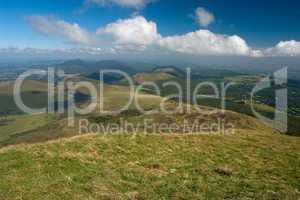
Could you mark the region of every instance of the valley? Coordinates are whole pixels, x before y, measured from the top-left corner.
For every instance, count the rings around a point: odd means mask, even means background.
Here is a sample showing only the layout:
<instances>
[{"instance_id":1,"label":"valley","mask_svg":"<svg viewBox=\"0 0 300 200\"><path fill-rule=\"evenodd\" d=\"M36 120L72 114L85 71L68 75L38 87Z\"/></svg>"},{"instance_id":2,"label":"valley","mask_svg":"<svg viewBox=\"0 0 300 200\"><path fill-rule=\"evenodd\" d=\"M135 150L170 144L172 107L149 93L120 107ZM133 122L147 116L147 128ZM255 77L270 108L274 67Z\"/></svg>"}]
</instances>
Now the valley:
<instances>
[{"instance_id":1,"label":"valley","mask_svg":"<svg viewBox=\"0 0 300 200\"><path fill-rule=\"evenodd\" d=\"M32 199L51 199L55 198L68 199L75 199L87 196L91 199L147 199L188 197L192 199L221 198L239 199L244 198L255 199L263 196L266 199L280 199L289 194L288 198L295 199L299 196L299 146L300 138L289 135L299 135L298 119L294 109L289 108L289 132L283 134L255 118L251 111L249 97L250 90L264 75L245 75L211 70L207 77L201 73L192 73L191 90L195 89L199 81L206 82L211 81L219 87L223 81L236 83L227 91L225 101L225 111L221 110L222 99L211 98L215 91L210 87L201 87L202 96L195 105L187 104L186 76L184 70L174 67L157 67L150 71L131 73L135 89L148 82L153 82L161 89L160 97L151 85L145 85L139 92L134 94L134 100L127 109L117 113L110 113L106 111L116 111L124 107L130 98L130 88L126 80L119 76L111 76L102 83L94 72L63 78L66 86L71 80L74 84L84 81L94 86L100 98L100 86L103 86L103 102L95 101L95 111L85 115L76 114L74 119L75 125L70 127L68 123L68 95L67 88L63 99L66 110L62 113L49 113L30 115L22 113L13 102L13 89L14 81L0 81L1 108L0 125L0 159L3 163L0 167L0 199L15 199L20 196ZM34 108L47 107L47 81L43 78L38 80L32 79L26 80L21 89L21 96L25 104ZM254 107L257 111L271 117L275 114L274 101L266 101L266 96L273 98L271 89L256 96ZM92 97L87 88L79 87L76 92L75 104L79 109L91 105ZM179 98L169 98L177 92L176 87L164 86L167 81L177 82L183 89L183 105ZM292 86L293 98L297 99L299 88ZM48 196L44 195L45 188L52 193ZM162 112L161 102L166 110ZM16 171L10 170L15 165ZM54 102L56 110L58 102ZM130 128L123 124L129 123Z\"/></svg>"}]
</instances>

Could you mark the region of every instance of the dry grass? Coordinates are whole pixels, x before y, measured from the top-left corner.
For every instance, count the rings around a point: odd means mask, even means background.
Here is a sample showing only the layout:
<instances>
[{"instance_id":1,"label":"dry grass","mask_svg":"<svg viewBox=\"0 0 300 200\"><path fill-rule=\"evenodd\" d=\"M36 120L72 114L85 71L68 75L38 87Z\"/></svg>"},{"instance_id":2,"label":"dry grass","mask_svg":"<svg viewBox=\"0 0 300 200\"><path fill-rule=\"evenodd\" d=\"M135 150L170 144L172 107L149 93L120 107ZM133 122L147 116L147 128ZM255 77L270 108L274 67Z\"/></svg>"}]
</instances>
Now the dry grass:
<instances>
[{"instance_id":1,"label":"dry grass","mask_svg":"<svg viewBox=\"0 0 300 200\"><path fill-rule=\"evenodd\" d=\"M153 199L299 199L300 157L300 139L277 134L267 134L244 130L233 136L175 135L139 135L134 138L129 136L119 135L103 137L99 135L88 135L41 144L10 147L0 151L0 199Z\"/></svg>"}]
</instances>

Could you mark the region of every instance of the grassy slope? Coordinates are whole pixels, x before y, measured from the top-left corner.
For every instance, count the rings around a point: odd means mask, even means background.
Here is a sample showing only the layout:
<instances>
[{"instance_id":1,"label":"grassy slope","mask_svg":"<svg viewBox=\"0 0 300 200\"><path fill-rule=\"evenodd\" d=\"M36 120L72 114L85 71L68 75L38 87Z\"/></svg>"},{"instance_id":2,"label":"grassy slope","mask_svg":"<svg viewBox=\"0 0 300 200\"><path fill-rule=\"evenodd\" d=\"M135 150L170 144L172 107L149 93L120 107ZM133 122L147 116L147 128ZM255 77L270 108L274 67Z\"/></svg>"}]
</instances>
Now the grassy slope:
<instances>
[{"instance_id":1,"label":"grassy slope","mask_svg":"<svg viewBox=\"0 0 300 200\"><path fill-rule=\"evenodd\" d=\"M47 82L30 80L26 80L22 85L21 89L22 93L21 96L26 105L31 107L34 108L41 108L47 105ZM0 81L0 115L5 113L8 114L18 114L22 113L15 103L14 98L14 81Z\"/></svg>"},{"instance_id":2,"label":"grassy slope","mask_svg":"<svg viewBox=\"0 0 300 200\"><path fill-rule=\"evenodd\" d=\"M109 111L118 110L124 107L130 99L130 91L128 87L122 86L118 86L106 85L104 88L104 109ZM140 92L135 96L143 109L150 109L154 107L158 107L162 99L160 96L150 95L152 94L146 94L142 92ZM130 107L134 107L136 109L133 102ZM99 105L100 107L100 102Z\"/></svg>"},{"instance_id":3,"label":"grassy slope","mask_svg":"<svg viewBox=\"0 0 300 200\"><path fill-rule=\"evenodd\" d=\"M237 83L237 84L241 84L245 83L246 84L253 83L253 84L257 83L265 77L258 75L239 75L241 76L226 77L225 80L226 80Z\"/></svg>"},{"instance_id":4,"label":"grassy slope","mask_svg":"<svg viewBox=\"0 0 300 200\"><path fill-rule=\"evenodd\" d=\"M22 92L34 91L43 92L47 91L48 87L47 82L31 80L27 80L25 81L24 81L21 88L22 90ZM15 81L3 81L1 82L0 83L0 94L13 94Z\"/></svg>"},{"instance_id":5,"label":"grassy slope","mask_svg":"<svg viewBox=\"0 0 300 200\"><path fill-rule=\"evenodd\" d=\"M127 136L111 136L103 137L95 135L82 136L43 144L14 146L0 150L0 199L208 199L295 199L299 198L300 182L300 139L282 135L264 133L264 134L251 131L242 131L234 136L214 136L194 135L184 136L174 135L170 136L164 135L141 135L134 138Z\"/></svg>"},{"instance_id":6,"label":"grassy slope","mask_svg":"<svg viewBox=\"0 0 300 200\"><path fill-rule=\"evenodd\" d=\"M52 121L54 120L54 116L46 114L41 114L37 115L12 115L5 117L0 118L2 121L3 119L5 123L0 126L0 143L7 140L12 137L31 131L35 130L48 124Z\"/></svg>"},{"instance_id":7,"label":"grassy slope","mask_svg":"<svg viewBox=\"0 0 300 200\"><path fill-rule=\"evenodd\" d=\"M160 199L204 199L208 198L213 199L283 199L288 196L291 200L299 198L300 182L300 160L300 139L286 136L268 133L272 131L264 128L242 115L231 112L228 116L230 120L236 121L239 127L245 128L247 123L256 130L242 130L239 134L232 136L172 136L160 135L138 136L134 139L129 136L85 136L51 142L44 144L14 146L0 150L0 199ZM120 107L124 99L128 98L128 91L120 86L106 86L105 92L109 98L105 99L109 107ZM35 136L39 136L48 131L55 132L60 135L60 130L68 135L75 130L64 130L65 126L57 124L55 128L45 128L37 131ZM147 104L157 104L153 102L154 95L140 95L141 100ZM160 121L172 119L178 121L181 116L153 116Z\"/></svg>"},{"instance_id":8,"label":"grassy slope","mask_svg":"<svg viewBox=\"0 0 300 200\"><path fill-rule=\"evenodd\" d=\"M4 145L30 141L31 142L36 142L59 138L59 137L72 136L78 132L77 130L65 130L65 122L61 128L60 121L53 124L53 119L47 119L46 115L33 116L19 115L9 116L1 116L0 121L1 123L2 118L8 121L7 125L2 125L0 132L0 146ZM129 98L129 88L125 86L105 85L104 88L104 110L117 110L125 106ZM39 105L43 100L47 100L47 97L43 98L39 98L38 94L31 94L32 91L42 91L47 90L47 85L44 85L44 82L27 80L22 89L23 92L29 92L28 101L29 99L30 104ZM152 109L153 107L157 107L162 99L161 97L148 94L141 92L137 97L138 100L142 108L147 109ZM0 95L11 95L13 90L13 82L0 82ZM0 112L9 107L16 110L16 105L14 105L12 98L1 98ZM88 81L94 84L99 92L99 82L81 77L76 77L71 80L75 81L82 81L80 80ZM80 92L89 95L86 89L80 88ZM100 104L98 101L96 112L100 112ZM10 106L6 105L5 102L13 105ZM82 104L83 108L86 104ZM49 128L45 126L49 124ZM60 129L56 128L60 126ZM26 103L28 105L27 100Z\"/></svg>"},{"instance_id":9,"label":"grassy slope","mask_svg":"<svg viewBox=\"0 0 300 200\"><path fill-rule=\"evenodd\" d=\"M141 73L137 74L133 77L135 81L140 82L138 81L147 82L154 82L164 80L168 80L174 78L174 76L170 74L161 72L155 72L153 73Z\"/></svg>"},{"instance_id":10,"label":"grassy slope","mask_svg":"<svg viewBox=\"0 0 300 200\"><path fill-rule=\"evenodd\" d=\"M223 113L220 111L206 115L204 112L212 109L208 107L201 107L202 112L200 113L195 110L195 107L191 107L191 113L177 113L172 114L160 113L144 115L138 112L134 109L123 112L118 115L102 115L98 113L94 113L86 116L77 116L75 119L75 127L68 127L68 121L63 115L59 116L53 116L51 121L47 124L31 131L23 132L20 134L16 134L11 137L5 139L0 146L5 146L15 144L44 142L61 138L77 136L80 132L79 125L79 119L88 119L90 123L95 123L106 126L112 123L120 123L121 118L132 124L136 127L139 127L138 131L142 132L146 130L150 133L157 131L159 129L145 129L145 121L150 124L156 125L159 124L166 124L170 125L172 124L183 125L185 121L189 123L189 129L191 130L194 123L205 124L210 125L214 123L218 124L220 119L224 120L224 124L231 123L234 125L234 130L239 129L247 129L259 131L263 133L274 132L273 129L267 126L256 119L243 114L227 111ZM167 102L167 110L174 110L178 105L174 102ZM148 102L143 99L143 103L149 107L151 105L155 107L155 101ZM180 133L188 129L183 129L183 127L179 127L175 132ZM7 135L11 133L7 132L4 134ZM230 131L227 127L225 131ZM19 127L23 127L21 123ZM129 128L129 132L133 131ZM18 125L14 124L17 128ZM115 103L110 105L116 105Z\"/></svg>"},{"instance_id":11,"label":"grassy slope","mask_svg":"<svg viewBox=\"0 0 300 200\"><path fill-rule=\"evenodd\" d=\"M124 107L129 102L130 98L130 89L128 86L114 85L104 84L103 99L103 106L104 106L103 110L106 111L117 111ZM158 107L163 98L159 96L148 94L142 91L140 91L137 95L133 95L134 98L136 98L142 108L146 110L151 109ZM89 82L93 84L97 90L98 92L98 96L97 106L95 110L95 112L99 112L101 108L100 107L100 86L98 81L87 79L83 79L79 76L79 80L84 80ZM90 95L86 88L79 88L79 92L84 93L82 94ZM130 104L130 108L136 108L133 101L131 105ZM88 101L87 104L83 104L82 107L86 107L85 106L90 103Z\"/></svg>"}]
</instances>

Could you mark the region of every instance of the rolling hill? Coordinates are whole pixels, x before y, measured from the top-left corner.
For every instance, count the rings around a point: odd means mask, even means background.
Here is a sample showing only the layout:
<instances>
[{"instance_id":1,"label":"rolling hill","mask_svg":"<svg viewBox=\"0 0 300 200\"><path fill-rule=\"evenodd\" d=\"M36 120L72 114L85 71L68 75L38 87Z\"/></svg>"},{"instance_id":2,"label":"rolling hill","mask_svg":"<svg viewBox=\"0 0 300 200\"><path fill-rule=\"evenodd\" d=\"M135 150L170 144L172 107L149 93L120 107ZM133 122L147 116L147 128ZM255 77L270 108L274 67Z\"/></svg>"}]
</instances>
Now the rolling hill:
<instances>
[{"instance_id":1,"label":"rolling hill","mask_svg":"<svg viewBox=\"0 0 300 200\"><path fill-rule=\"evenodd\" d=\"M239 132L231 136L181 135L139 135L135 137L120 135L103 136L99 135L87 135L40 144L11 146L0 150L0 199L7 199L111 199L211 199L298 199L300 195L299 174L300 139L278 134L248 130Z\"/></svg>"},{"instance_id":2,"label":"rolling hill","mask_svg":"<svg viewBox=\"0 0 300 200\"><path fill-rule=\"evenodd\" d=\"M99 113L101 104L97 101L97 110L89 115L75 116L75 127L68 127L66 115L24 115L6 116L1 118L0 181L0 199L139 199L276 199L298 199L300 195L299 174L300 138L281 134L254 118L243 114L231 111L223 112L217 109L213 112L213 108L208 106L200 106L203 112L198 112L195 106L190 106L191 112L185 112L188 105L184 104L183 112L169 113L140 113L133 103L128 109L118 114L109 114ZM83 118L92 123L101 124L105 126L112 123L120 124L120 119L125 120L136 126L147 120L152 120L151 123L176 124L183 125L187 122L216 123L221 119L234 125L234 134L215 134L206 129L200 131L186 132L183 126L171 132L152 130L143 125L136 129L126 133L120 132L109 134L101 131L94 135L91 129L84 133L79 133L79 122ZM129 97L129 88L125 85L104 84L104 109L114 110L123 107ZM146 111L157 109L164 98L143 91L135 96ZM175 78L167 72L140 73L143 80L162 81ZM23 92L37 93L42 92L46 89L42 81L29 81L24 85ZM98 91L100 86L99 81L80 76L69 78L74 82L84 80L94 84ZM11 84L6 83L1 85L3 95L11 94ZM171 100L165 103L168 110L175 110L179 103ZM84 95L89 95L88 91L83 88L79 88L79 92ZM89 103L89 99L79 103L82 108Z\"/></svg>"},{"instance_id":3,"label":"rolling hill","mask_svg":"<svg viewBox=\"0 0 300 200\"><path fill-rule=\"evenodd\" d=\"M116 69L124 71L128 73L134 73L136 70L127 64L123 62L112 60L92 61L86 61L79 59L75 59L73 60L69 60L62 63L61 64L53 65L53 67L63 70L65 73L72 74L83 74L87 75L95 73L99 73L100 70L107 69Z\"/></svg>"}]
</instances>

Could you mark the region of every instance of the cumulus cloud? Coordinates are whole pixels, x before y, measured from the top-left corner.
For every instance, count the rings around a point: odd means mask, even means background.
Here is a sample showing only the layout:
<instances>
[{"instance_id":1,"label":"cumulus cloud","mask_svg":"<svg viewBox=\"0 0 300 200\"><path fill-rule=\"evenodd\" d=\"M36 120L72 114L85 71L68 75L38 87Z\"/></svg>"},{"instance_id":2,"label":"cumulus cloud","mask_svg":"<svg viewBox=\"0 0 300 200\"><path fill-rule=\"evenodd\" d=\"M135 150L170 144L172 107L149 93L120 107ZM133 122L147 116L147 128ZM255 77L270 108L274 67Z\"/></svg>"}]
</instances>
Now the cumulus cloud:
<instances>
[{"instance_id":1,"label":"cumulus cloud","mask_svg":"<svg viewBox=\"0 0 300 200\"><path fill-rule=\"evenodd\" d=\"M142 16L137 16L127 19L121 19L102 27L98 28L96 32L92 33L85 30L75 23L73 24L52 18L40 16L32 16L27 18L33 28L41 34L52 36L60 36L73 43L80 44L86 48L78 48L78 50L70 49L58 50L61 52L76 52L95 55L101 53L133 53L137 51L144 51L146 53L150 51L154 51L158 53L173 52L196 55L239 56L259 57L282 56L300 56L300 42L295 40L279 42L276 46L259 50L251 48L244 39L236 35L226 35L214 33L208 30L199 30L181 35L170 36L164 37L159 34L156 22L147 20ZM26 48L28 49L2 49L2 52L6 51L19 52L30 52L32 53L47 52L46 50L34 49Z\"/></svg>"},{"instance_id":2,"label":"cumulus cloud","mask_svg":"<svg viewBox=\"0 0 300 200\"><path fill-rule=\"evenodd\" d=\"M32 27L41 34L59 36L63 37L67 40L73 43L88 45L95 45L95 40L94 36L84 29L81 28L78 24L74 23L73 24L60 20L55 20L54 18L41 16L28 16L27 19Z\"/></svg>"},{"instance_id":3,"label":"cumulus cloud","mask_svg":"<svg viewBox=\"0 0 300 200\"><path fill-rule=\"evenodd\" d=\"M98 28L95 35L98 37L98 41L105 41L108 46L112 46L115 50L120 51L148 50L150 48L164 49L170 51L196 55L241 55L256 56L260 55L260 51L255 51L251 49L243 39L235 35L231 36L216 34L208 30L200 30L182 35L175 36L163 37L158 32L156 23L148 20L141 16L137 16L127 19L121 19L102 27ZM90 45L94 41L93 34L89 33L81 28L76 24L72 24L59 20L55 20L39 16L30 17L30 22L35 29L41 33L51 35L61 35L73 42Z\"/></svg>"},{"instance_id":4,"label":"cumulus cloud","mask_svg":"<svg viewBox=\"0 0 300 200\"><path fill-rule=\"evenodd\" d=\"M200 55L247 55L254 54L251 49L243 39L235 35L233 36L221 35L213 33L207 30L199 30L195 32L191 32L184 35L176 36L162 37L158 32L156 23L147 20L141 16L137 16L132 18L123 20L119 20L104 27L97 30L97 36L109 35L114 43L120 48L125 46L129 49L134 49L135 46L139 46L145 48L153 45L165 48L171 51L191 54Z\"/></svg>"},{"instance_id":5,"label":"cumulus cloud","mask_svg":"<svg viewBox=\"0 0 300 200\"><path fill-rule=\"evenodd\" d=\"M278 43L275 47L269 48L264 51L264 54L267 56L300 56L300 43L299 41L291 40L289 41L282 41Z\"/></svg>"},{"instance_id":6,"label":"cumulus cloud","mask_svg":"<svg viewBox=\"0 0 300 200\"><path fill-rule=\"evenodd\" d=\"M161 46L177 52L192 54L197 55L249 55L253 52L251 49L243 39L236 35L232 36L222 35L213 33L208 30L199 30L195 32L191 32L184 35L167 37L163 38L159 40L159 45Z\"/></svg>"},{"instance_id":7,"label":"cumulus cloud","mask_svg":"<svg viewBox=\"0 0 300 200\"><path fill-rule=\"evenodd\" d=\"M210 24L214 22L215 18L213 14L214 13L212 13L208 11L204 8L202 7L198 7L200 8L197 8L195 12L196 18L196 20L200 26L206 27Z\"/></svg>"},{"instance_id":8,"label":"cumulus cloud","mask_svg":"<svg viewBox=\"0 0 300 200\"><path fill-rule=\"evenodd\" d=\"M153 2L155 0L86 0L85 3L85 4L89 5L90 4L95 4L99 6L116 5L124 7L139 9L144 7L149 3Z\"/></svg>"},{"instance_id":9,"label":"cumulus cloud","mask_svg":"<svg viewBox=\"0 0 300 200\"><path fill-rule=\"evenodd\" d=\"M102 28L97 29L97 35L99 36L108 35L112 38L114 43L118 45L132 45L141 46L146 47L144 46L150 45L156 42L160 37L159 33L158 35L157 27L156 23L155 23L151 21L147 21L144 17L140 16L137 16L132 18L123 20L119 20L113 23L111 23Z\"/></svg>"}]
</instances>

